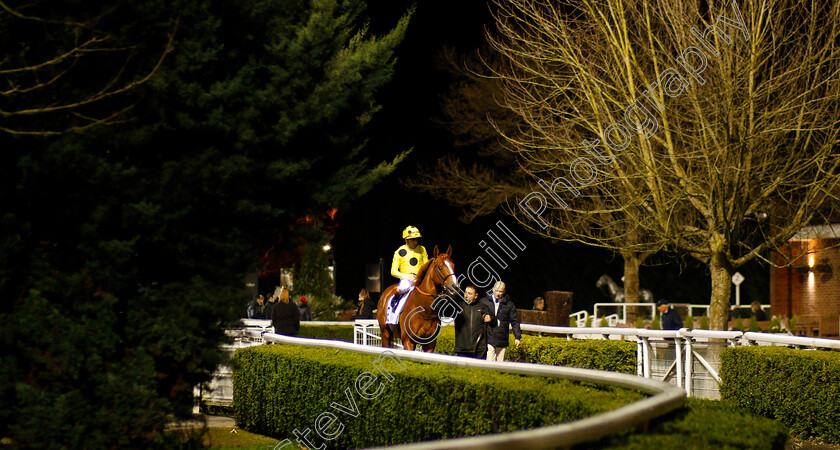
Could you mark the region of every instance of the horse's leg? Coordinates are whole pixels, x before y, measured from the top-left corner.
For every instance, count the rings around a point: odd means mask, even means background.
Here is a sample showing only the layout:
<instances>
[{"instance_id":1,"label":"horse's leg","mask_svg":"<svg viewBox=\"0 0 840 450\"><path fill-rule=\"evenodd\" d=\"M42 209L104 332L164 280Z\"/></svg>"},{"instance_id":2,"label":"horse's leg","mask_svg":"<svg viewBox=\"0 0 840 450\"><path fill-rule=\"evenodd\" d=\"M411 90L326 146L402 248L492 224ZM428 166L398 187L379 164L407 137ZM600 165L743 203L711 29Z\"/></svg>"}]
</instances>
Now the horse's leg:
<instances>
[{"instance_id":1,"label":"horse's leg","mask_svg":"<svg viewBox=\"0 0 840 450\"><path fill-rule=\"evenodd\" d=\"M425 344L423 346L423 351L429 353L433 353L435 349L436 345L436 337L431 343Z\"/></svg>"},{"instance_id":2,"label":"horse's leg","mask_svg":"<svg viewBox=\"0 0 840 450\"><path fill-rule=\"evenodd\" d=\"M388 300L395 288L395 286L390 286L382 293L377 306L377 317L380 327L381 346L387 348L392 348L395 335L390 326L386 324L387 318L387 306Z\"/></svg>"}]
</instances>

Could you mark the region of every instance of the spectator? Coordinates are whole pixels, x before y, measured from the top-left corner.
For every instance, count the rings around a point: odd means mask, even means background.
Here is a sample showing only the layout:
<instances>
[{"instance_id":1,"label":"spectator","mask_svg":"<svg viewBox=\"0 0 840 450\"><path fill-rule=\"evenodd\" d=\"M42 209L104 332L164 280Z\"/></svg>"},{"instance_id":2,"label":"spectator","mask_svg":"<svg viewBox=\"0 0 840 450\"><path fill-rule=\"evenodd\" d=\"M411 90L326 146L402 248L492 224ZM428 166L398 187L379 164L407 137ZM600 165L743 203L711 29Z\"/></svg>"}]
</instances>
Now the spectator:
<instances>
[{"instance_id":1,"label":"spectator","mask_svg":"<svg viewBox=\"0 0 840 450\"><path fill-rule=\"evenodd\" d=\"M265 311L266 307L264 303L264 295L260 295L247 307L247 318L252 319L266 320Z\"/></svg>"},{"instance_id":2,"label":"spectator","mask_svg":"<svg viewBox=\"0 0 840 450\"><path fill-rule=\"evenodd\" d=\"M751 304L751 316L756 318L756 321L767 321L768 319L766 314L761 307L760 302L754 300Z\"/></svg>"},{"instance_id":3,"label":"spectator","mask_svg":"<svg viewBox=\"0 0 840 450\"><path fill-rule=\"evenodd\" d=\"M477 301L477 292L475 286L466 286L463 300L456 298L462 310L456 317L454 322L455 330L455 346L454 350L457 355L481 359L485 359L487 354L487 336L485 323L495 327L495 318L489 306Z\"/></svg>"},{"instance_id":4,"label":"spectator","mask_svg":"<svg viewBox=\"0 0 840 450\"><path fill-rule=\"evenodd\" d=\"M662 299L657 302L657 307L661 314L661 324L663 330L680 330L683 326L683 320L675 309L671 308L667 300Z\"/></svg>"},{"instance_id":5,"label":"spectator","mask_svg":"<svg viewBox=\"0 0 840 450\"><path fill-rule=\"evenodd\" d=\"M534 299L533 306L533 310L536 311L545 311L545 300L541 297L537 297Z\"/></svg>"},{"instance_id":6,"label":"spectator","mask_svg":"<svg viewBox=\"0 0 840 450\"><path fill-rule=\"evenodd\" d=\"M273 308L276 303L277 299L276 295L272 294L269 298L269 300L265 305L265 317L270 320L272 316L272 312Z\"/></svg>"},{"instance_id":7,"label":"spectator","mask_svg":"<svg viewBox=\"0 0 840 450\"><path fill-rule=\"evenodd\" d=\"M518 313L516 307L506 294L506 284L498 280L494 286L490 297L481 298L481 302L488 306L493 315L496 319L496 326L488 328L488 340L487 361L504 361L504 355L509 343L509 328L513 328L516 346L520 346L521 333Z\"/></svg>"},{"instance_id":8,"label":"spectator","mask_svg":"<svg viewBox=\"0 0 840 450\"><path fill-rule=\"evenodd\" d=\"M301 296L299 300L300 304L300 321L312 321L312 312L310 307L305 296Z\"/></svg>"},{"instance_id":9,"label":"spectator","mask_svg":"<svg viewBox=\"0 0 840 450\"><path fill-rule=\"evenodd\" d=\"M373 302L367 289L362 289L359 294L358 302L355 314L353 317L353 320L360 319L374 319L373 311L374 307Z\"/></svg>"},{"instance_id":10,"label":"spectator","mask_svg":"<svg viewBox=\"0 0 840 450\"><path fill-rule=\"evenodd\" d=\"M281 290L279 300L273 308L271 320L275 330L275 333L292 336L297 336L299 332L301 314L296 304L289 300L288 289L284 287Z\"/></svg>"}]
</instances>

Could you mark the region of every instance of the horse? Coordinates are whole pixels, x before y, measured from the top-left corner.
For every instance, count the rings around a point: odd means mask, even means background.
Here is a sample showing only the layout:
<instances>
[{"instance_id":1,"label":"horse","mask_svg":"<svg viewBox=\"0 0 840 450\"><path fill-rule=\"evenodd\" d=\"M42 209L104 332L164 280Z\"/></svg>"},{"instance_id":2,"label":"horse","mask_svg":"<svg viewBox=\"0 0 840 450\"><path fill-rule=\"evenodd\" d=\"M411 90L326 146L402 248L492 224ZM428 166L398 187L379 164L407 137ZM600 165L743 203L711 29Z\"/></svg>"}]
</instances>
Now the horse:
<instances>
[{"instance_id":1,"label":"horse","mask_svg":"<svg viewBox=\"0 0 840 450\"><path fill-rule=\"evenodd\" d=\"M597 280L596 285L605 295L615 302L625 302L625 291L624 287L620 286L608 275L604 274ZM654 298L653 293L649 289L641 288L639 290L639 301L646 303L654 303Z\"/></svg>"},{"instance_id":2,"label":"horse","mask_svg":"<svg viewBox=\"0 0 840 450\"><path fill-rule=\"evenodd\" d=\"M391 296L396 294L397 283L385 289L379 300L377 308L377 319L380 324L382 347L392 347L392 338L399 336L404 349L413 351L416 345L421 345L424 352L433 352L436 344L436 338L441 326L439 316L432 306L439 293L450 290L453 285L457 286L457 278L454 271L454 264L451 259L452 249L450 245L445 253L439 253L438 246L434 247L432 258L418 270L416 279L421 280L410 292L399 318L399 325L387 325L387 306ZM400 334L400 330L406 331Z\"/></svg>"}]
</instances>

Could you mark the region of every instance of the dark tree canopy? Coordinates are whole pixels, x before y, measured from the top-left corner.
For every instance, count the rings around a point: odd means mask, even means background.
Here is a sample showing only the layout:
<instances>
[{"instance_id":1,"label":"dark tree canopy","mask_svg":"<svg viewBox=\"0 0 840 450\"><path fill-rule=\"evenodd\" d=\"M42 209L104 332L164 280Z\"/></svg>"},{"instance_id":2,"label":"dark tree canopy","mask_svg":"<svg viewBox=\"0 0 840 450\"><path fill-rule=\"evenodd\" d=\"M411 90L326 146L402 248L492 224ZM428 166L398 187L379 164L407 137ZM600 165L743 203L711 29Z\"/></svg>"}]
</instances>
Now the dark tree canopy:
<instances>
[{"instance_id":1,"label":"dark tree canopy","mask_svg":"<svg viewBox=\"0 0 840 450\"><path fill-rule=\"evenodd\" d=\"M0 434L25 447L98 448L172 448L163 428L170 417L189 414L194 384L205 381L222 357L217 348L225 339L222 328L238 317L246 299L241 288L243 275L258 262L256 249L271 245L299 214L347 205L393 170L404 154L384 163L372 163L365 158L366 126L378 109L374 94L392 76L396 48L404 36L410 12L382 37L368 35L363 2L356 0L268 1L182 1L123 2L105 7L81 1L5 4L0 10L2 29L20 31L19 36L0 33L0 74L10 86L42 86L27 92L0 92L0 111L42 110L35 114L0 115L5 134L0 135L0 280L2 357L0 375ZM73 54L41 72L31 67L67 53ZM110 96L74 106L99 92L116 92ZM66 105L61 111L43 111L51 105Z\"/></svg>"}]
</instances>

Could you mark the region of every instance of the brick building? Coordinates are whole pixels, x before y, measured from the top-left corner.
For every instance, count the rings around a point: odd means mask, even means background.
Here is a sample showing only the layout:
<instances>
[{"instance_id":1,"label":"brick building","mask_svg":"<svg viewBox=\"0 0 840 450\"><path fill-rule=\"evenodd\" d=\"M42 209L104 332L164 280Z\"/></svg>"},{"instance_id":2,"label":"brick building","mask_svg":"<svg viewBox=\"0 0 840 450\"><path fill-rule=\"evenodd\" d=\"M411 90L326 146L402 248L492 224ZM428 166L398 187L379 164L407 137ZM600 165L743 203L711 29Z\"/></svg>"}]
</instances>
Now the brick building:
<instances>
[{"instance_id":1,"label":"brick building","mask_svg":"<svg viewBox=\"0 0 840 450\"><path fill-rule=\"evenodd\" d=\"M789 266L778 268L770 267L770 290L771 314L783 317L799 316L798 324L802 334L834 334L834 329L840 321L840 276L834 272L840 271L840 223L831 225L804 227L785 244L778 249L779 254L773 254L775 264L784 265L789 260L793 261Z\"/></svg>"}]
</instances>

